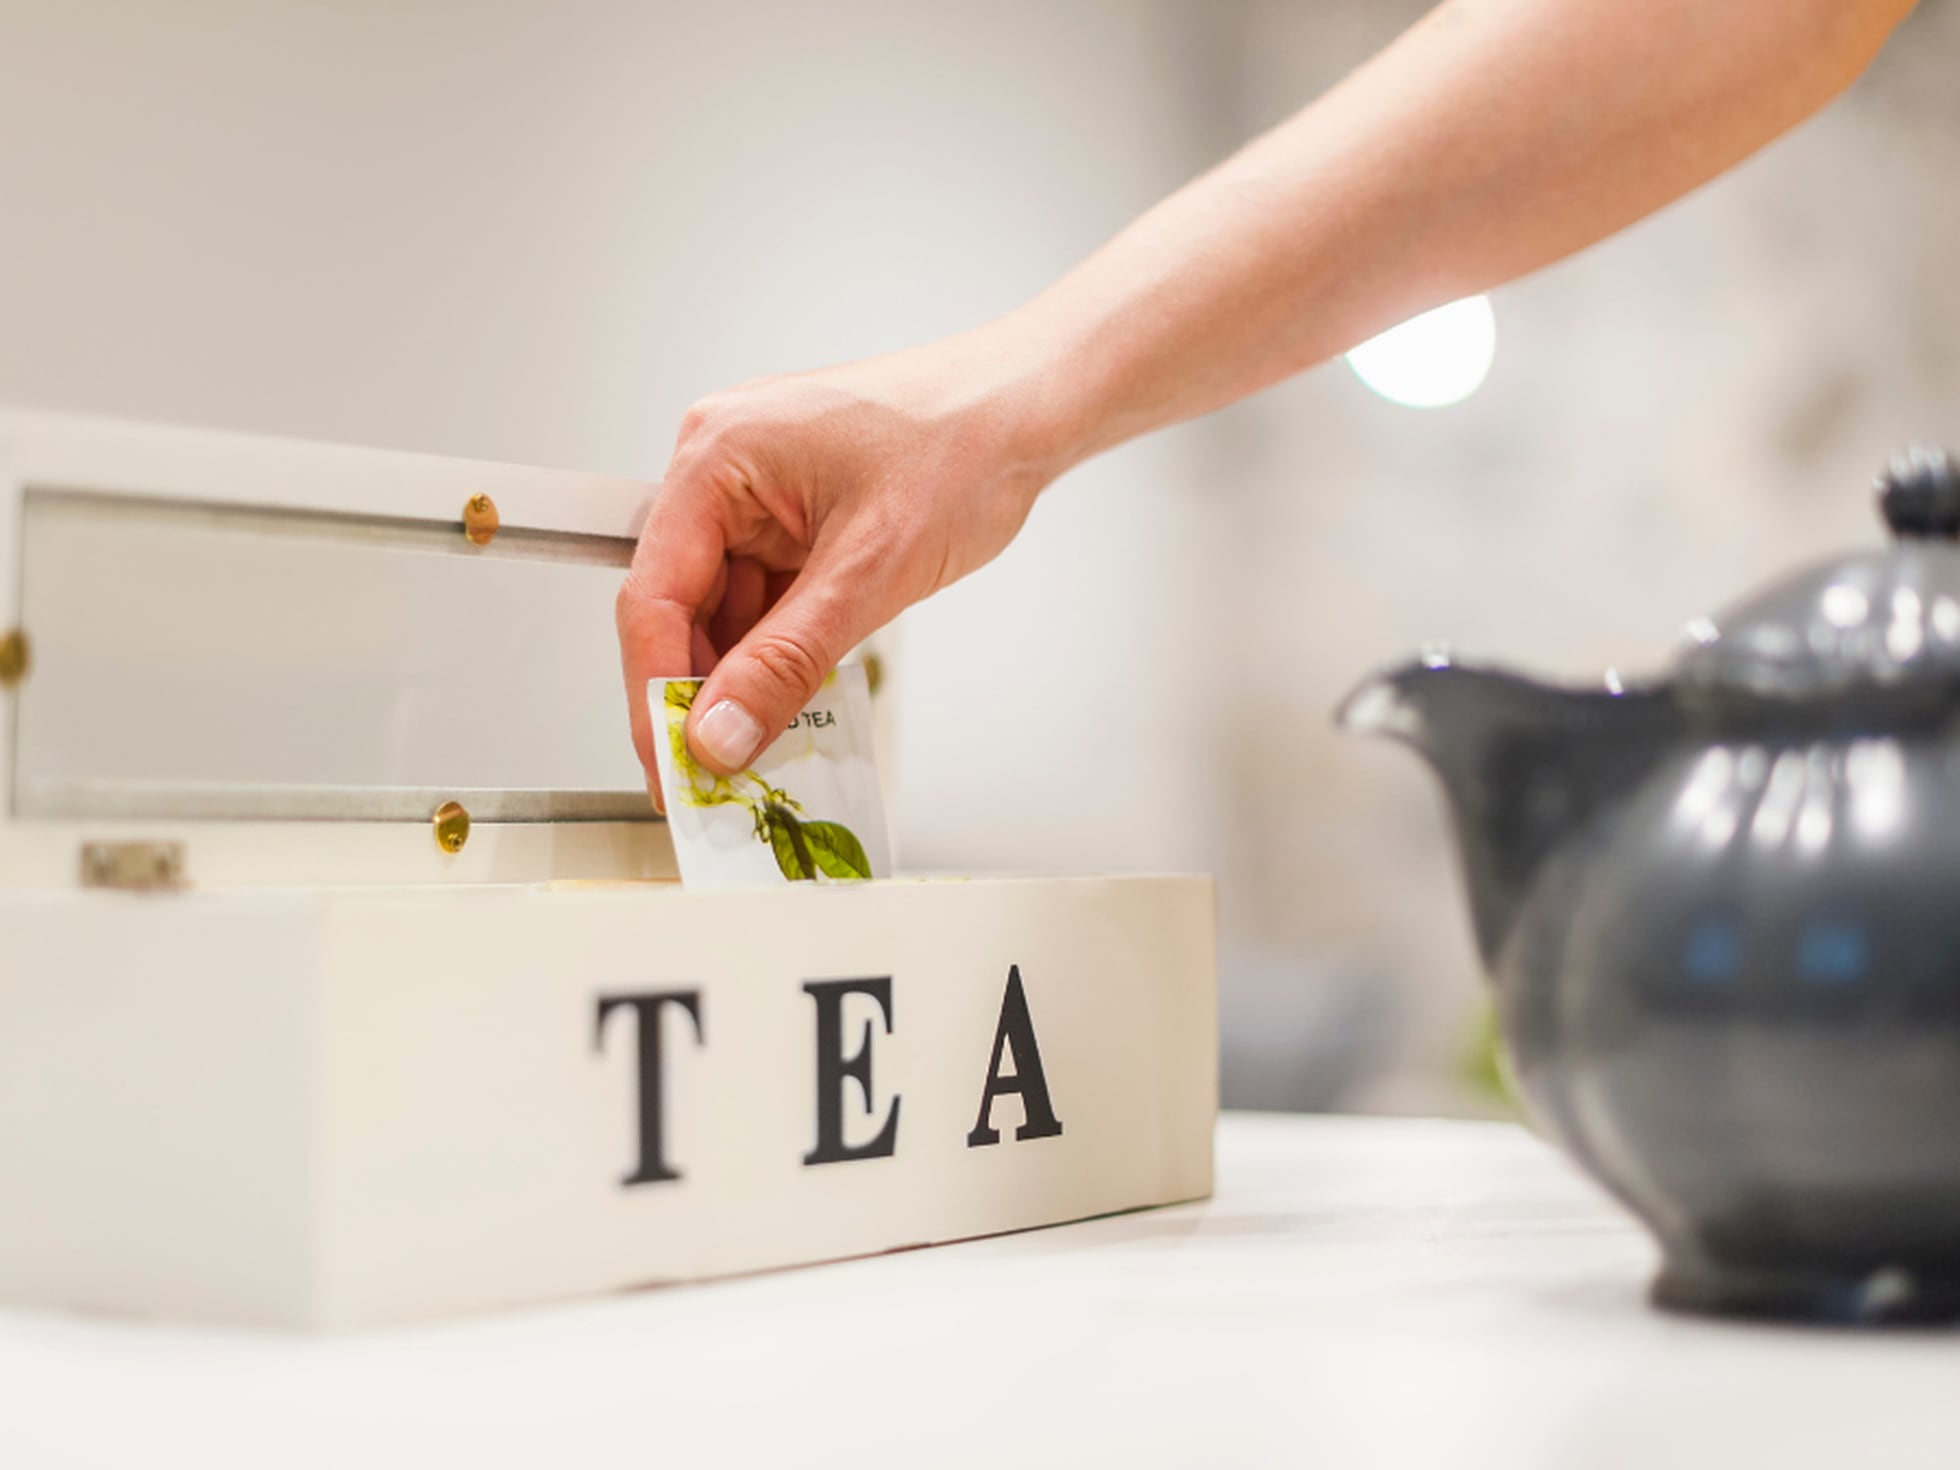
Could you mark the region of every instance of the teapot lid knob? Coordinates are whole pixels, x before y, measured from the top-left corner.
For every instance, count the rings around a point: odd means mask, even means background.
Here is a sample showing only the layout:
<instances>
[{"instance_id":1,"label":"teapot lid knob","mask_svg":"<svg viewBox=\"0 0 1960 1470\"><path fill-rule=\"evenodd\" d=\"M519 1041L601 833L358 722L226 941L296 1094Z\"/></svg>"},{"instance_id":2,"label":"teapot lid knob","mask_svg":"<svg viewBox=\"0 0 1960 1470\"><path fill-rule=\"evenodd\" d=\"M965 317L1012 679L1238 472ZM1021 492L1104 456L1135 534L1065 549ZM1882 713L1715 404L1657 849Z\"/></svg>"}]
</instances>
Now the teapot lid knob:
<instances>
[{"instance_id":1,"label":"teapot lid knob","mask_svg":"<svg viewBox=\"0 0 1960 1470\"><path fill-rule=\"evenodd\" d=\"M1957 539L1960 535L1960 467L1944 449L1915 446L1893 457L1875 484L1881 510L1894 535L1901 537Z\"/></svg>"}]
</instances>

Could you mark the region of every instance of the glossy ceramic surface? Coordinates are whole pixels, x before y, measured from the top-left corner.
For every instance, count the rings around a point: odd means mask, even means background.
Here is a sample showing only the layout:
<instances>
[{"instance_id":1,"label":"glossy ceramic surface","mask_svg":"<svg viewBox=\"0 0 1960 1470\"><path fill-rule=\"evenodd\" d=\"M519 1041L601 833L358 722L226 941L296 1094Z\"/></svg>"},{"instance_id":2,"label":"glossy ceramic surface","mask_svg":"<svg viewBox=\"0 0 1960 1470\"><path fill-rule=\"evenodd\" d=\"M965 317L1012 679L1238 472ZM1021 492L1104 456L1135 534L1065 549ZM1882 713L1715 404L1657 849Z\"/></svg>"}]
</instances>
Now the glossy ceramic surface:
<instances>
[{"instance_id":1,"label":"glossy ceramic surface","mask_svg":"<svg viewBox=\"0 0 1960 1470\"><path fill-rule=\"evenodd\" d=\"M1960 1317L1960 546L1960 474L1943 454L1919 452L1897 459L1878 485L1894 545L1803 570L1718 618L1696 622L1671 678L1635 687L1556 688L1434 654L1365 682L1342 707L1344 724L1401 738L1424 756L1442 780L1460 843L1478 944L1493 982L1516 1077L1536 1119L1657 1233L1666 1259L1655 1297L1666 1306L1853 1322Z\"/></svg>"}]
</instances>

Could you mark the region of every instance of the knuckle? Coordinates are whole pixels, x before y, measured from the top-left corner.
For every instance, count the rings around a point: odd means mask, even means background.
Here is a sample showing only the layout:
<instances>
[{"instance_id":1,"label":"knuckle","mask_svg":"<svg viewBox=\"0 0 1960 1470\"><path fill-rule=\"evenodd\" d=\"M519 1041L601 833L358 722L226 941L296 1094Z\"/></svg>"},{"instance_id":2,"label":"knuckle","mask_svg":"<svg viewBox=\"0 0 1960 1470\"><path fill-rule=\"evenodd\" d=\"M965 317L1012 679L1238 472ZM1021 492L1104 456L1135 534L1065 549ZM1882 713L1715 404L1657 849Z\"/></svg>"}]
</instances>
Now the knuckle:
<instances>
[{"instance_id":1,"label":"knuckle","mask_svg":"<svg viewBox=\"0 0 1960 1470\"><path fill-rule=\"evenodd\" d=\"M640 579L636 573L630 571L621 584L614 601L615 624L622 634L629 630L644 600L645 594Z\"/></svg>"},{"instance_id":2,"label":"knuckle","mask_svg":"<svg viewBox=\"0 0 1960 1470\"><path fill-rule=\"evenodd\" d=\"M718 410L712 398L695 401L683 414L679 426L679 437L683 442L704 436L718 418Z\"/></svg>"},{"instance_id":3,"label":"knuckle","mask_svg":"<svg viewBox=\"0 0 1960 1470\"><path fill-rule=\"evenodd\" d=\"M819 688L830 669L825 659L811 647L807 640L793 633L775 632L759 637L751 653L753 664L769 683L800 700L805 700Z\"/></svg>"},{"instance_id":4,"label":"knuckle","mask_svg":"<svg viewBox=\"0 0 1960 1470\"><path fill-rule=\"evenodd\" d=\"M659 499L671 505L698 505L702 500L742 495L756 483L760 472L754 451L758 435L746 420L718 411L699 426L684 433L670 461Z\"/></svg>"},{"instance_id":5,"label":"knuckle","mask_svg":"<svg viewBox=\"0 0 1960 1470\"><path fill-rule=\"evenodd\" d=\"M745 407L739 391L721 390L693 402L682 415L676 445L695 452L711 452L728 440L751 415L751 410Z\"/></svg>"},{"instance_id":6,"label":"knuckle","mask_svg":"<svg viewBox=\"0 0 1960 1470\"><path fill-rule=\"evenodd\" d=\"M615 625L623 650L629 654L639 650L676 621L685 624L688 615L672 600L656 593L640 570L636 569L626 575L614 599Z\"/></svg>"}]
</instances>

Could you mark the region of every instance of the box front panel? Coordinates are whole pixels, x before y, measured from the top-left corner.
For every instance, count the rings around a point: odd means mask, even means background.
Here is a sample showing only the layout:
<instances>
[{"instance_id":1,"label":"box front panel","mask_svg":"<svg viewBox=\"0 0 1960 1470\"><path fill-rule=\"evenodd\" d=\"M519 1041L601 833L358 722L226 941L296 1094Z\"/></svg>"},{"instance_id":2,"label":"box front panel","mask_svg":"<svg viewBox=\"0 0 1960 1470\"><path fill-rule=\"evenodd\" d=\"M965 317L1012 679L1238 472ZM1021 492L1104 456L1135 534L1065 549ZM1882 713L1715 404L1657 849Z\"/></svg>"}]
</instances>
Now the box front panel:
<instances>
[{"instance_id":1,"label":"box front panel","mask_svg":"<svg viewBox=\"0 0 1960 1470\"><path fill-rule=\"evenodd\" d=\"M1213 932L1207 879L873 884L860 889L689 895L630 889L337 902L324 1034L324 1319L337 1326L790 1264L1048 1223L1208 1193L1216 1093ZM642 1028L658 1017L657 1065L642 1053ZM659 1126L649 1138L648 1092L657 1085Z\"/></svg>"}]
</instances>

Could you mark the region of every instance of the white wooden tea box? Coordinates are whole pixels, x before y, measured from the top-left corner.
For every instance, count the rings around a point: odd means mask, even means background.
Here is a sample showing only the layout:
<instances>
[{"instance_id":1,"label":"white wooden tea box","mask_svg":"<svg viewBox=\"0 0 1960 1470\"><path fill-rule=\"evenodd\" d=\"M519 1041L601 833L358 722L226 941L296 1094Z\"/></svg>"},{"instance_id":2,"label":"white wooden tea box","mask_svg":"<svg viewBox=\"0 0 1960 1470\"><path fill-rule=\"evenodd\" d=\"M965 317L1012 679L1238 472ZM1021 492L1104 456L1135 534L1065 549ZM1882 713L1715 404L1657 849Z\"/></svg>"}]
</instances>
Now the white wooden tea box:
<instances>
[{"instance_id":1,"label":"white wooden tea box","mask_svg":"<svg viewBox=\"0 0 1960 1470\"><path fill-rule=\"evenodd\" d=\"M1193 877L920 881L684 893L630 746L611 607L652 487L592 476L23 413L0 413L0 1302L333 1329L847 1256L1188 1199L1209 1192L1216 1089L1214 940L1210 881Z\"/></svg>"}]
</instances>

